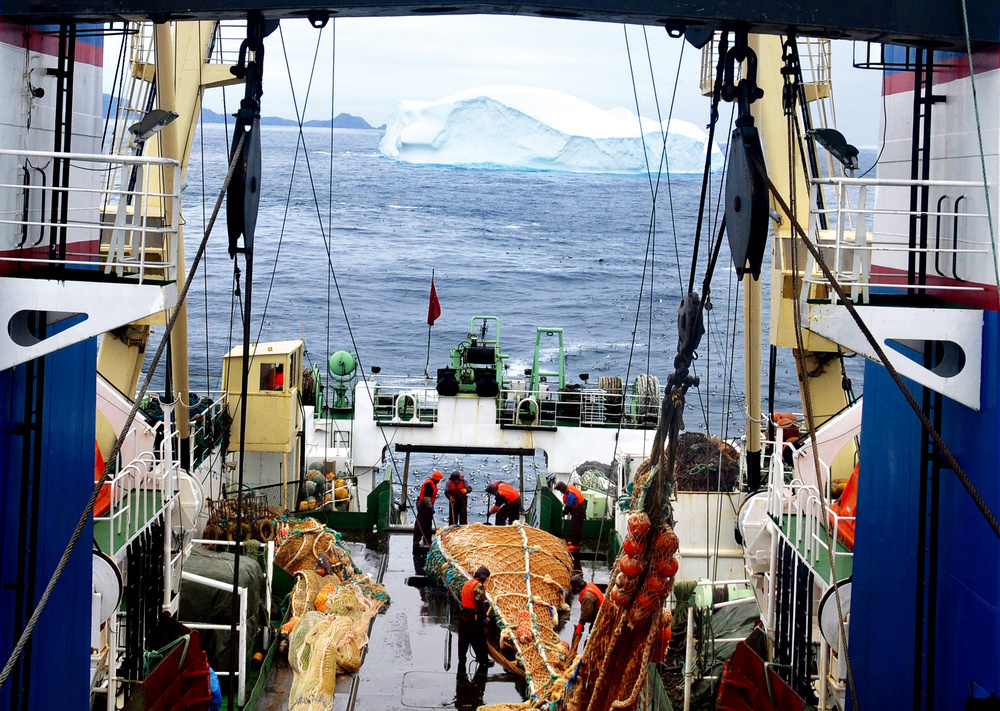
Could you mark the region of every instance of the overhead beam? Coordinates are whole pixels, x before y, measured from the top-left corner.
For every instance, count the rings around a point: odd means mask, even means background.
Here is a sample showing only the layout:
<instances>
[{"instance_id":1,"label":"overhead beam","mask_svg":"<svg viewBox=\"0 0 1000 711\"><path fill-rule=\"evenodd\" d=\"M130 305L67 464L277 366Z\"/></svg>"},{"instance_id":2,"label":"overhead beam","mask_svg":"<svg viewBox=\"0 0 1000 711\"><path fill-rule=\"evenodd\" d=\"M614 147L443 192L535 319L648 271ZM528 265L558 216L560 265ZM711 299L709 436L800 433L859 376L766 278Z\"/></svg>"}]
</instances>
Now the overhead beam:
<instances>
[{"instance_id":1,"label":"overhead beam","mask_svg":"<svg viewBox=\"0 0 1000 711\"><path fill-rule=\"evenodd\" d=\"M549 0L519 4L497 4L471 0L435 3L404 0L350 0L342 2L294 0L77 0L4 0L1 14L6 18L29 22L84 22L150 19L155 21L241 19L250 11L262 12L266 18L409 16L476 14L519 15L664 26L670 30L699 29L730 29L738 25L755 33L782 34L794 27L800 35L885 42L957 50L965 49L965 39L961 3L920 0L843 0L834 3L829 0L609 0ZM1000 0L982 0L968 3L970 36L976 48L1000 40Z\"/></svg>"}]
</instances>

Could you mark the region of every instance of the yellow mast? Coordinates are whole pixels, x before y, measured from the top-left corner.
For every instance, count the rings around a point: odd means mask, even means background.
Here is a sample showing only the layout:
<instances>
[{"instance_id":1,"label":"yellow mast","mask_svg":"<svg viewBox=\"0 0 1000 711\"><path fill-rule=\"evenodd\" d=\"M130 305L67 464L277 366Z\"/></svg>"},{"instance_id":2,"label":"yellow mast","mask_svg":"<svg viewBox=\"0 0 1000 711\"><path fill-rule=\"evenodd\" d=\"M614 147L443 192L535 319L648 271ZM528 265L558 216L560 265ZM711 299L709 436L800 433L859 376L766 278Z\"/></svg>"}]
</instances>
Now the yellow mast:
<instances>
[{"instance_id":1,"label":"yellow mast","mask_svg":"<svg viewBox=\"0 0 1000 711\"><path fill-rule=\"evenodd\" d=\"M143 55L134 56L131 68L132 75L141 80L155 80L159 108L176 112L178 117L145 145L145 155L174 158L180 161L182 182L185 175L201 110L203 89L243 82L230 74L228 66L207 61L216 28L216 22L159 23L155 27L155 58L152 65L145 63ZM165 325L166 319L162 315L131 324L115 333L103 335L98 358L98 372L126 397L132 397L137 386L151 325ZM187 404L189 386L186 306L182 306L171 337L171 366L174 394ZM183 226L177 225L177 292L183 288L186 275L184 256ZM183 439L188 437L188 415L186 406L175 410L179 434ZM163 211L166 220L172 213L168 198ZM159 183L159 176L151 173L150 181Z\"/></svg>"},{"instance_id":2,"label":"yellow mast","mask_svg":"<svg viewBox=\"0 0 1000 711\"><path fill-rule=\"evenodd\" d=\"M800 392L807 384L810 390L816 426L820 425L848 405L847 396L842 386L842 376L837 345L807 330L802 331L803 351L797 350L792 301L799 296L793 290L790 242L792 237L791 222L783 213L781 225L772 224L772 259L770 321L770 343L774 346L793 349L794 356L807 376L808 384L799 382ZM782 76L776 69L783 65L781 38L773 35L750 35L749 44L758 56L757 82L764 92L764 97L750 106L760 135L769 177L781 195L791 195L787 123L782 104ZM792 159L796 178L795 193L795 217L799 224L806 225L809 219L809 194L800 153L793 142ZM829 96L829 91L817 86L806 85L806 94L809 99ZM745 335L760 356L760 334L752 339L749 324ZM748 414L755 417L759 411L759 379L756 379L758 409L749 409L751 396L748 392ZM805 261L805 249L798 249L800 283ZM759 431L759 425L752 426L748 421L748 433ZM747 312L749 316L751 294L747 292ZM772 200L771 206L781 214L780 207ZM752 381L748 373L747 382L748 390ZM770 72L765 67L776 68Z\"/></svg>"}]
</instances>

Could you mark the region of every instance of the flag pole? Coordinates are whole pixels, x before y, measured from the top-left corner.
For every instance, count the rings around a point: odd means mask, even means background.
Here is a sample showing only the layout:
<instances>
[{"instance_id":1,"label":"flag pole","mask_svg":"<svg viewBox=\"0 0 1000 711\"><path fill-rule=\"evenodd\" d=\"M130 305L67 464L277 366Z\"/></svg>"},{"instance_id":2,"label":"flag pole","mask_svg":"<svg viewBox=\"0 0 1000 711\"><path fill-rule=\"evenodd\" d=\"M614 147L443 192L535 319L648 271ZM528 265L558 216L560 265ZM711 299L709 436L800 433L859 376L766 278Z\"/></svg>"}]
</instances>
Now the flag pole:
<instances>
[{"instance_id":1,"label":"flag pole","mask_svg":"<svg viewBox=\"0 0 1000 711\"><path fill-rule=\"evenodd\" d=\"M434 303L436 300L436 291L434 285L434 277L435 271L432 267L431 291L430 295L428 315L428 331L425 370L424 375L425 379L429 380L429 365L432 328L434 320L436 320L436 315L434 315Z\"/></svg>"}]
</instances>

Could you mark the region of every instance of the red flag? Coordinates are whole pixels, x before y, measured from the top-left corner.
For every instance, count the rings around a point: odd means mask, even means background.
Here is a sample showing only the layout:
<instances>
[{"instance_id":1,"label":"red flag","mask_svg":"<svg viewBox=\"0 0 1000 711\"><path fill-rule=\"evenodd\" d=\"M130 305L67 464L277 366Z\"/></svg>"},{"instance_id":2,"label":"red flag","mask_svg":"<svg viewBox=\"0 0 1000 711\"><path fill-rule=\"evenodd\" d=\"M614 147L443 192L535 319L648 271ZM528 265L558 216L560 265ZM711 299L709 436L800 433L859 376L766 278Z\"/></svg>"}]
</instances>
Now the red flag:
<instances>
[{"instance_id":1,"label":"red flag","mask_svg":"<svg viewBox=\"0 0 1000 711\"><path fill-rule=\"evenodd\" d=\"M441 307L436 292L433 275L432 278L430 291L427 321L428 325L432 326L437 318L439 318L441 314Z\"/></svg>"}]
</instances>

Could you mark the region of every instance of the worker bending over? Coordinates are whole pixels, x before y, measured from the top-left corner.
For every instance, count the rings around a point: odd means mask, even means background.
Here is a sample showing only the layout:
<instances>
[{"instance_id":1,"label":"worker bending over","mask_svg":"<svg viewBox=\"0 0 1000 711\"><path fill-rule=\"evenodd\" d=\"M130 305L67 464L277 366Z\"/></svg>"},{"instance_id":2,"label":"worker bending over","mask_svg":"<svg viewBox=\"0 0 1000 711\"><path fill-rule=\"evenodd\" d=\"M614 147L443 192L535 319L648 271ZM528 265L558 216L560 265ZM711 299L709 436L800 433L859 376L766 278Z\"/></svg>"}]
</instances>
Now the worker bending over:
<instances>
[{"instance_id":1,"label":"worker bending over","mask_svg":"<svg viewBox=\"0 0 1000 711\"><path fill-rule=\"evenodd\" d=\"M583 525L586 515L586 501L581 490L577 486L560 482L555 485L556 490L562 493L563 507L563 516L569 515L571 519L568 541L568 546L571 552L579 551L581 543Z\"/></svg>"},{"instance_id":2,"label":"worker bending over","mask_svg":"<svg viewBox=\"0 0 1000 711\"><path fill-rule=\"evenodd\" d=\"M445 494L449 501L449 525L454 525L459 524L464 525L468 523L467 502L468 498L469 488L464 477L459 470L453 470L450 476L446 489Z\"/></svg>"},{"instance_id":3,"label":"worker bending over","mask_svg":"<svg viewBox=\"0 0 1000 711\"><path fill-rule=\"evenodd\" d=\"M471 579L464 584L461 595L461 609L458 628L458 671L460 675L468 673L466 669L468 647L472 646L477 662L481 667L491 667L494 663L490 660L486 642L485 625L490 605L487 599L484 584L490 575L489 568L480 565Z\"/></svg>"},{"instance_id":4,"label":"worker bending over","mask_svg":"<svg viewBox=\"0 0 1000 711\"><path fill-rule=\"evenodd\" d=\"M420 546L429 547L432 541L434 530L433 522L434 506L437 496L437 483L443 479L443 474L439 471L435 470L431 476L425 480L420 489L417 504L417 509L413 537L413 543L414 547Z\"/></svg>"},{"instance_id":5,"label":"worker bending over","mask_svg":"<svg viewBox=\"0 0 1000 711\"><path fill-rule=\"evenodd\" d=\"M591 582L586 582L582 575L574 575L571 579L571 589L574 594L578 594L581 610L579 621L575 627L570 654L575 655L584 630L584 625L589 624L592 632L593 624L597 617L601 605L604 599L604 595L598 586Z\"/></svg>"},{"instance_id":6,"label":"worker bending over","mask_svg":"<svg viewBox=\"0 0 1000 711\"><path fill-rule=\"evenodd\" d=\"M503 482L493 482L485 487L486 492L497 497L494 506L489 510L488 515L496 514L495 525L504 525L511 524L519 519L521 507L520 491L512 486Z\"/></svg>"}]
</instances>

